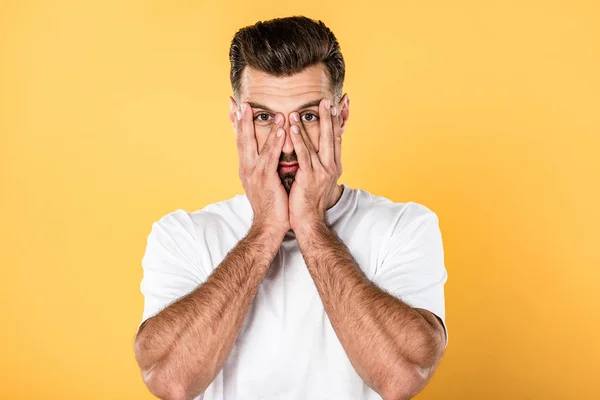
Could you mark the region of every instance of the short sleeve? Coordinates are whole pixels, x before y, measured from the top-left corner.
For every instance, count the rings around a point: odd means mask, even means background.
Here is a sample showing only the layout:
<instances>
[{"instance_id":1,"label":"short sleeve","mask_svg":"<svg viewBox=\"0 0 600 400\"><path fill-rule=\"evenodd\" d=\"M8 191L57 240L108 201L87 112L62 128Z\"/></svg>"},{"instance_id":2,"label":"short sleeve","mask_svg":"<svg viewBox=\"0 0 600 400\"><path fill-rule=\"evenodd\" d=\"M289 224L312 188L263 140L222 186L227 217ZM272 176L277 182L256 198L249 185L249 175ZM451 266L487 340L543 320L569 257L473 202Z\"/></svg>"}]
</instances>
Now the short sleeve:
<instances>
[{"instance_id":1,"label":"short sleeve","mask_svg":"<svg viewBox=\"0 0 600 400\"><path fill-rule=\"evenodd\" d=\"M444 255L442 239L436 214L422 206L411 203L417 208L417 212L408 212L399 218L383 250L381 263L377 269L373 280L378 286L412 307L426 309L441 319L446 335L446 347L448 343L448 334L445 319L444 285L448 277L444 262ZM413 219L409 214L418 214ZM409 221L402 221L404 216Z\"/></svg>"},{"instance_id":2,"label":"short sleeve","mask_svg":"<svg viewBox=\"0 0 600 400\"><path fill-rule=\"evenodd\" d=\"M177 210L154 223L147 239L146 249L142 259L143 275L140 288L144 298L144 304L142 320L138 326L138 329L145 320L157 314L169 305L192 291L207 279L207 273L199 266L198 248L196 239L194 222L189 214L182 210Z\"/></svg>"}]
</instances>

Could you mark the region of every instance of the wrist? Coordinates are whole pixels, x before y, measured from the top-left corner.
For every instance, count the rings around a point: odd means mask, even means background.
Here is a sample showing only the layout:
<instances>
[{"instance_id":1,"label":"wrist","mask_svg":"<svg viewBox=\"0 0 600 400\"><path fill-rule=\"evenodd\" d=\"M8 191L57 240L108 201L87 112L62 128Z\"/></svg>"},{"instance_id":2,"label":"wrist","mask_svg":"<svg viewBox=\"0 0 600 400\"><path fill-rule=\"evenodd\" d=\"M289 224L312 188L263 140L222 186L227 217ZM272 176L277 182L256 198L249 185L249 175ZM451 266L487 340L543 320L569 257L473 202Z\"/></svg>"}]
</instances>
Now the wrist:
<instances>
[{"instance_id":1,"label":"wrist","mask_svg":"<svg viewBox=\"0 0 600 400\"><path fill-rule=\"evenodd\" d=\"M284 237L287 230L282 227L277 226L272 224L265 223L254 220L249 230L249 235L257 236L263 239L267 243L272 243L277 244L277 249L282 242Z\"/></svg>"},{"instance_id":2,"label":"wrist","mask_svg":"<svg viewBox=\"0 0 600 400\"><path fill-rule=\"evenodd\" d=\"M324 218L304 218L292 226L292 230L293 230L298 241L302 241L305 237L306 238L322 234L330 229L330 227Z\"/></svg>"}]
</instances>

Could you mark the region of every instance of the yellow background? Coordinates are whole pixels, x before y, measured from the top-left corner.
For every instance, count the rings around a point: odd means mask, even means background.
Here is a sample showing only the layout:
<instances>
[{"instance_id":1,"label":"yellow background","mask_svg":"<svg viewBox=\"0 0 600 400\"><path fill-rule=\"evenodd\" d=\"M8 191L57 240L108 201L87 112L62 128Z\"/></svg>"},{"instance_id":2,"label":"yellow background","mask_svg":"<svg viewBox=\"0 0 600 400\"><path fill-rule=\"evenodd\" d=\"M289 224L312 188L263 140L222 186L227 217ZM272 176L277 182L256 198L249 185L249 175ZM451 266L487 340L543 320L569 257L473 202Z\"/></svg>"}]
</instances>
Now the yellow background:
<instances>
[{"instance_id":1,"label":"yellow background","mask_svg":"<svg viewBox=\"0 0 600 400\"><path fill-rule=\"evenodd\" d=\"M449 277L445 292L450 344L436 374L418 399L598 399L598 360L600 356L599 240L600 126L600 7L596 1L416 1L355 3L323 1L227 1L25 1L0 1L0 171L1 175L0 276L1 327L0 356L0 399L150 399L133 358L133 337L142 313L141 260L152 221L180 207L191 211L241 192L234 135L228 120L228 47L235 30L261 19L300 14L324 20L338 36L347 65L346 91L351 97L351 114L344 144L344 174L340 182L400 201L418 201L440 215Z\"/></svg>"}]
</instances>

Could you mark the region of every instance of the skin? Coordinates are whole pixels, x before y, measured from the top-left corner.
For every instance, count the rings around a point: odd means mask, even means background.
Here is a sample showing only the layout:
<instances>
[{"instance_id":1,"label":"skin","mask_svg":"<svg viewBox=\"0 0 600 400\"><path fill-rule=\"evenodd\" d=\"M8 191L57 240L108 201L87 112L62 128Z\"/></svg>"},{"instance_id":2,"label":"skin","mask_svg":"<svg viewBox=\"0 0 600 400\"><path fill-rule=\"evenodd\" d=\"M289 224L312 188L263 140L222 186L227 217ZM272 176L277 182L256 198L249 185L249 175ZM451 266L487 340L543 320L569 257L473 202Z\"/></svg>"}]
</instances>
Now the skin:
<instances>
[{"instance_id":1,"label":"skin","mask_svg":"<svg viewBox=\"0 0 600 400\"><path fill-rule=\"evenodd\" d=\"M318 102L322 99L326 98L330 100L332 105L337 107L339 129L340 133L344 132L350 113L348 94L344 94L336 105L325 69L322 64L317 64L291 76L283 77L276 77L250 67L246 67L242 75L242 89L237 101L230 97L230 120L235 131L237 112L241 110L242 101L251 105L258 154L267 140L268 133L275 122L276 115L281 114L284 122L282 127L286 133L279 161L289 163L298 161L290 134L291 125L297 122L290 119L293 112L297 113L312 145L319 153L319 145L320 127ZM278 174L286 191L290 192L296 173ZM327 200L326 205L328 209L335 204L341 195L342 187L338 186ZM301 107L310 103L314 104L309 107Z\"/></svg>"},{"instance_id":2,"label":"skin","mask_svg":"<svg viewBox=\"0 0 600 400\"><path fill-rule=\"evenodd\" d=\"M385 292L367 279L346 247L326 221L325 211L338 201L343 189L336 183L341 173L341 137L349 115L349 102L347 94L334 104L323 67L315 66L293 76L280 78L250 70L245 75L240 105L230 98L230 119L236 132L239 161L239 175L254 212L254 219L248 233L215 269L205 282L143 323L136 336L135 353L144 381L152 393L163 399L191 399L204 392L222 368L228 357L259 286L266 275L287 231L291 229L295 232L299 247L335 331L352 364L365 383L387 400L409 399L421 390L429 380L443 353L445 335L440 321L429 311L411 307ZM299 169L294 175L281 177L276 171L279 160L299 162ZM310 112L319 116L318 123L307 117L300 123L299 118ZM256 117L266 111L272 117L256 123ZM269 108L249 107L248 101ZM316 105L306 108L300 105L314 101Z\"/></svg>"},{"instance_id":3,"label":"skin","mask_svg":"<svg viewBox=\"0 0 600 400\"><path fill-rule=\"evenodd\" d=\"M287 183L286 177L281 177L282 186L275 184L274 161L261 174L271 177L269 186L260 188L251 184L254 180L240 173L245 189L275 194L265 208L254 205L254 197L249 197L254 209L260 211L259 221L270 221L275 216L283 230L291 228L295 232L299 247L334 329L354 367L365 383L387 399L409 399L422 390L431 377L443 353L446 335L438 318L427 310L410 307L368 280L344 244L327 222L325 211L339 199L342 190L337 183L342 171L341 154L341 137L349 114L347 94L336 104L328 89L328 83L322 66L314 66L294 76L278 78L253 70L244 75L245 88L241 96L243 113L235 115L242 120L251 112L254 122L247 121L242 131L235 131L243 136L242 147L254 155L255 147L271 153L271 159L277 158L279 152L281 160L298 160L299 166L289 189L281 190ZM267 117L258 119L267 110L273 117L273 122ZM313 101L315 105L305 109L300 105ZM232 114L237 103L231 102ZM275 129L282 136L273 136ZM307 117L317 114L319 119Z\"/></svg>"}]
</instances>

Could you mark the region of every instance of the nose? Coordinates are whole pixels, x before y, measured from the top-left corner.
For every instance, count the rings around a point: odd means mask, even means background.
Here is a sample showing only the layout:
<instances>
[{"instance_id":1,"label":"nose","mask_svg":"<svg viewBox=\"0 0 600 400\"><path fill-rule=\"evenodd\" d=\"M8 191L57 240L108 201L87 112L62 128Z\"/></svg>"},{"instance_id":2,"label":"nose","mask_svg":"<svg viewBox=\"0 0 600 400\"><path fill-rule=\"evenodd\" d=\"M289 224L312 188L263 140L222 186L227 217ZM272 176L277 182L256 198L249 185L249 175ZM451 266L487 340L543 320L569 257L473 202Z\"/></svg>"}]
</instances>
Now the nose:
<instances>
[{"instance_id":1,"label":"nose","mask_svg":"<svg viewBox=\"0 0 600 400\"><path fill-rule=\"evenodd\" d=\"M289 116L284 116L284 120L285 119L283 128L286 132L285 137L285 141L282 150L283 153L287 154L291 154L294 150L293 144L290 136L291 134L291 123Z\"/></svg>"}]
</instances>

